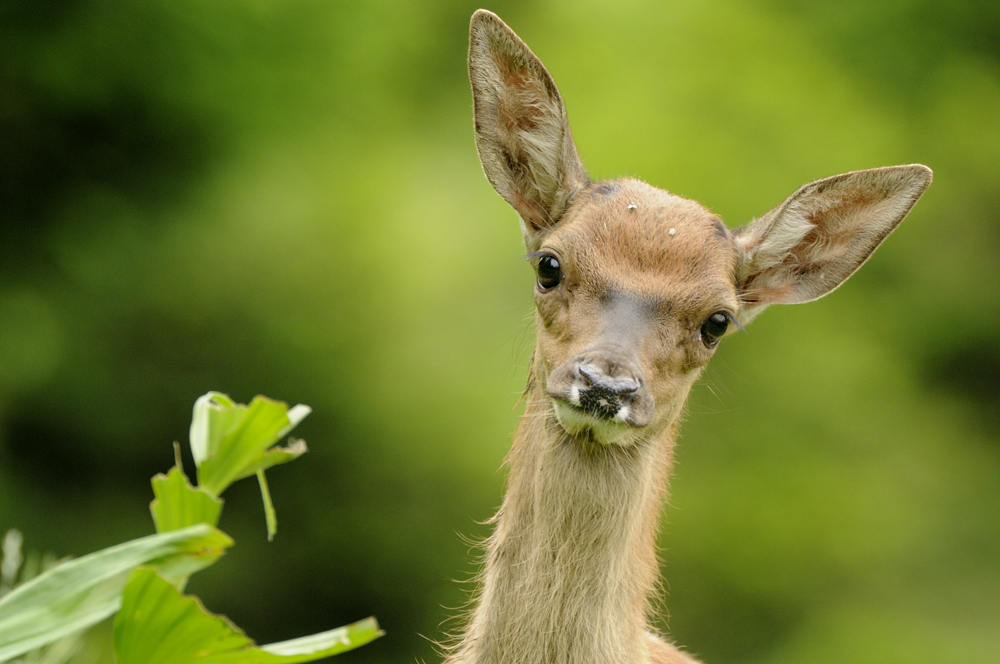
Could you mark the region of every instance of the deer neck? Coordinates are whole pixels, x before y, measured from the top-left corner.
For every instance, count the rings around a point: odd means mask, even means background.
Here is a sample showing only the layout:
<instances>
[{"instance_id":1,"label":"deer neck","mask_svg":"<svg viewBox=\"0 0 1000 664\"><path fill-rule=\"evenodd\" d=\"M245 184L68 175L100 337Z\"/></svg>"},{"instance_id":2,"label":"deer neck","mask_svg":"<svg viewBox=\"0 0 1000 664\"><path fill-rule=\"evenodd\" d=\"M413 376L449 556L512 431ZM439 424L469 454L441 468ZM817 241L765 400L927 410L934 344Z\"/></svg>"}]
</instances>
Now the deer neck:
<instances>
[{"instance_id":1,"label":"deer neck","mask_svg":"<svg viewBox=\"0 0 1000 664\"><path fill-rule=\"evenodd\" d=\"M627 447L607 446L570 437L556 422L547 398L537 388L532 389L508 459L510 470L507 491L488 542L480 598L461 648L461 660L468 664L542 663L549 664L636 664L647 659L646 613L658 576L655 544L658 516L671 463L673 425L664 428L661 433Z\"/></svg>"}]
</instances>

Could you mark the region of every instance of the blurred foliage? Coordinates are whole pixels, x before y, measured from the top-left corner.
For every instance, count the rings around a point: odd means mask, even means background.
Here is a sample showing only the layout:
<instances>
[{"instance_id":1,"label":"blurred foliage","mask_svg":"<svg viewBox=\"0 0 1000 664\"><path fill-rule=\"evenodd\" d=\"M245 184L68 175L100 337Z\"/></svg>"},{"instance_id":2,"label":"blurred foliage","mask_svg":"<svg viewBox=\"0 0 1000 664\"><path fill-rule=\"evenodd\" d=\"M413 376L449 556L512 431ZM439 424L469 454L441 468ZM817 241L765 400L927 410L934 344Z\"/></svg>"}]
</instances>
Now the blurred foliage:
<instances>
[{"instance_id":1,"label":"blurred foliage","mask_svg":"<svg viewBox=\"0 0 1000 664\"><path fill-rule=\"evenodd\" d=\"M313 405L317 413L299 428L313 444L309 468L274 470L268 478L283 517L282 533L264 550L240 551L195 579L191 589L264 641L276 641L374 612L389 635L342 662L436 661L431 643L464 600L476 556L460 535L479 539L503 489L498 468L513 429L530 349L531 271L522 262L516 218L482 177L474 149L465 62L467 21L477 3L135 0L9 0L0 7L0 446L0 531L16 524L39 549L78 554L147 533L146 478L171 461L163 444L185 428L191 401L211 385L242 399L261 390ZM561 87L581 154L595 178L634 175L705 203L735 226L768 210L805 181L860 168L919 161L935 169L935 182L903 226L848 284L820 303L768 310L745 334L727 340L691 398L662 538L670 632L710 663L992 661L1000 650L1000 334L1000 4L974 0L811 3L794 0L551 2L490 4L541 55ZM237 539L264 529L254 510L231 510L219 525ZM248 587L246 569L267 566L281 571ZM256 501L252 487L235 486L228 501Z\"/></svg>"}]
</instances>

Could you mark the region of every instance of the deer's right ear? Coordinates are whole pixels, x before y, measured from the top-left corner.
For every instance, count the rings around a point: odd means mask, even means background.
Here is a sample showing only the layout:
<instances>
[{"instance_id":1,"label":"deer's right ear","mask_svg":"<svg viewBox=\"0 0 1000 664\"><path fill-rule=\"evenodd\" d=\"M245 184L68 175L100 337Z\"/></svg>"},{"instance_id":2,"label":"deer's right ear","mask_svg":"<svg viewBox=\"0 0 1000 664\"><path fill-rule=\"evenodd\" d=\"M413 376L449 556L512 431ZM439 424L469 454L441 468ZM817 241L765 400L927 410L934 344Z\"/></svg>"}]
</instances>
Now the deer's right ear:
<instances>
[{"instance_id":1,"label":"deer's right ear","mask_svg":"<svg viewBox=\"0 0 1000 664\"><path fill-rule=\"evenodd\" d=\"M530 245L537 233L558 221L573 195L588 185L589 181L577 154L567 122L564 104L553 80L541 62L517 35L493 13L480 9L472 16L470 30L469 69L474 103L476 144L487 179L519 214L523 222L526 242Z\"/></svg>"}]
</instances>

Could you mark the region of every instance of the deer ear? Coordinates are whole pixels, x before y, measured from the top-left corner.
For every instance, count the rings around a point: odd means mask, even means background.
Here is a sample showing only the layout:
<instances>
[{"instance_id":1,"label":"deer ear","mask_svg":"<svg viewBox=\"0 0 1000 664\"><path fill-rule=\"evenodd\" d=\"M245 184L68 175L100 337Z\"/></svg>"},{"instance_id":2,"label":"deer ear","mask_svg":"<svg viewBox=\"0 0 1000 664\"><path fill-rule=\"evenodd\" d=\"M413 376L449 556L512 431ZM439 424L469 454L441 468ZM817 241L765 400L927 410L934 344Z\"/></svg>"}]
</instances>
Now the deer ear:
<instances>
[{"instance_id":1,"label":"deer ear","mask_svg":"<svg viewBox=\"0 0 1000 664\"><path fill-rule=\"evenodd\" d=\"M476 144L486 176L494 187L517 211L523 222L526 240L557 221L564 212L572 196L587 185L589 181L577 154L566 119L566 112L556 85L543 65L518 36L493 13L480 9L472 16L470 30L469 68L474 104Z\"/></svg>"},{"instance_id":2,"label":"deer ear","mask_svg":"<svg viewBox=\"0 0 1000 664\"><path fill-rule=\"evenodd\" d=\"M805 185L779 206L735 233L739 255L737 281L742 303L741 320L747 321L770 304L808 302L833 291L861 266L881 243L904 218L931 182L933 173L926 166L915 164L852 172L831 177Z\"/></svg>"}]
</instances>

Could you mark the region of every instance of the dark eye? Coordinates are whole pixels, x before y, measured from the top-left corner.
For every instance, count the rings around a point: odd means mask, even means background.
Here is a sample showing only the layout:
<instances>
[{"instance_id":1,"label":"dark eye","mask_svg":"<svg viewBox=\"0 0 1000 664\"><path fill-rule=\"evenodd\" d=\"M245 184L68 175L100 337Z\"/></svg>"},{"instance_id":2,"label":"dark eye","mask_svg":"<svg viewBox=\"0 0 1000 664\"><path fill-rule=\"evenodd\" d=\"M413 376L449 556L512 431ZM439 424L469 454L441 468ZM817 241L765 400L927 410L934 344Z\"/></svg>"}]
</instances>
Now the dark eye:
<instances>
[{"instance_id":1,"label":"dark eye","mask_svg":"<svg viewBox=\"0 0 1000 664\"><path fill-rule=\"evenodd\" d=\"M701 330L701 338L706 347L713 348L717 345L722 336L726 333L729 322L729 316L722 312L716 312L707 318L702 325Z\"/></svg>"},{"instance_id":2,"label":"dark eye","mask_svg":"<svg viewBox=\"0 0 1000 664\"><path fill-rule=\"evenodd\" d=\"M537 267L537 282L540 289L544 290L548 290L558 285L561 280L561 268L558 259L551 255L547 254L540 257Z\"/></svg>"}]
</instances>

